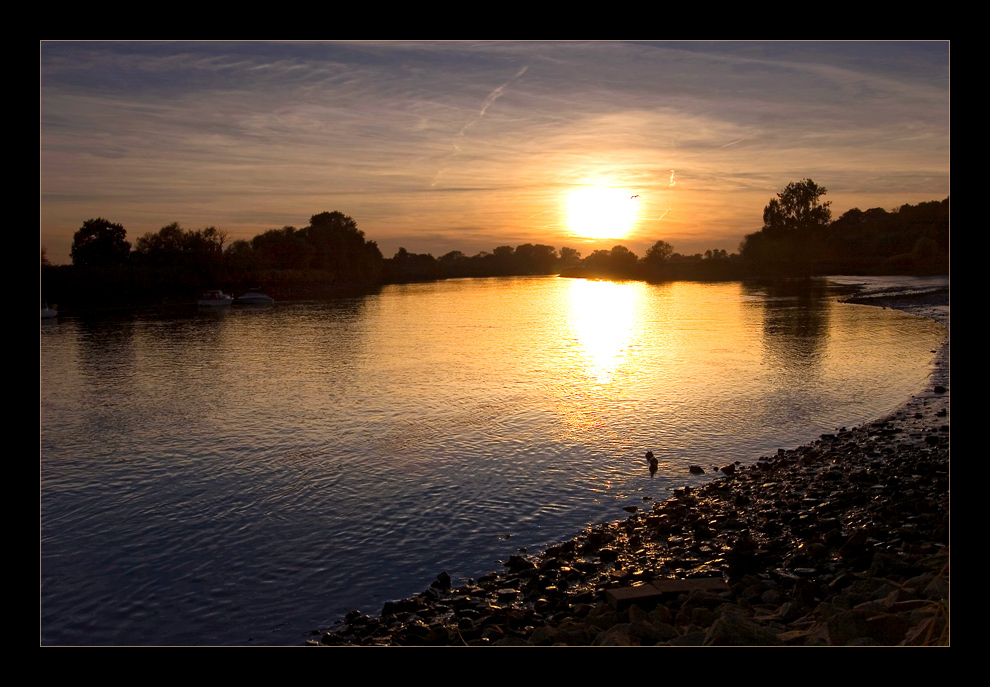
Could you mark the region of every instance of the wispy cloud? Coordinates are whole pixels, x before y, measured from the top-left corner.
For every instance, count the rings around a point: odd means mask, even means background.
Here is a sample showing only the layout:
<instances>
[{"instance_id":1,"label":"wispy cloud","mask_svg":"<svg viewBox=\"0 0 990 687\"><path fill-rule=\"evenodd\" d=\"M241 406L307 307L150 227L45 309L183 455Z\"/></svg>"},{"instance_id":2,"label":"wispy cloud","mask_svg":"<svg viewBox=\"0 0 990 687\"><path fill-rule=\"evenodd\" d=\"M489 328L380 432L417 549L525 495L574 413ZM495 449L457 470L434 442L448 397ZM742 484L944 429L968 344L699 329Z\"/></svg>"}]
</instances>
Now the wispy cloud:
<instances>
[{"instance_id":1,"label":"wispy cloud","mask_svg":"<svg viewBox=\"0 0 990 687\"><path fill-rule=\"evenodd\" d=\"M482 104L480 111L458 131L454 138L452 145L452 151L448 154L447 158L454 156L460 151L460 140L464 138L469 130L480 120L484 117L488 109L504 92L507 87L514 81L518 79L525 73L528 67L524 65L515 75L511 80L504 83L496 88L487 96ZM446 168L442 167L435 175L431 183L431 187L437 186Z\"/></svg>"},{"instance_id":2,"label":"wispy cloud","mask_svg":"<svg viewBox=\"0 0 990 687\"><path fill-rule=\"evenodd\" d=\"M453 240L468 236L530 235L533 241L561 243L567 234L560 199L572 186L607 182L642 194L642 218L660 218L671 233L705 248L735 248L743 235L758 228L766 200L791 180L810 176L829 189L834 210L935 199L948 194L948 46L944 43L831 43L415 42L45 42L41 51L41 235L51 257L66 259L73 232L90 216L107 216L137 236L177 220L188 226L218 225L247 238L268 228L305 222L316 212L336 209L351 215L386 251L401 240L411 251L426 252L448 226ZM655 241L656 221L636 240ZM461 250L492 249L472 242Z\"/></svg>"}]
</instances>

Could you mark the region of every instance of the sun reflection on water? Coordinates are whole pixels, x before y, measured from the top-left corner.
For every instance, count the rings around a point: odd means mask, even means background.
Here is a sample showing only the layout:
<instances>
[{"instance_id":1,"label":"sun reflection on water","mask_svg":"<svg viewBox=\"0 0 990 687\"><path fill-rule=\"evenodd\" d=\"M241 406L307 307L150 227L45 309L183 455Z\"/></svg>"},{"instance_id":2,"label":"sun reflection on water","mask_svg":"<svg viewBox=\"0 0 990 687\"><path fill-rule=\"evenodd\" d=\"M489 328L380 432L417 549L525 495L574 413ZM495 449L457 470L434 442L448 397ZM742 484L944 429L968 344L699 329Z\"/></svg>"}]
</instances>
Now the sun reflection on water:
<instances>
[{"instance_id":1,"label":"sun reflection on water","mask_svg":"<svg viewBox=\"0 0 990 687\"><path fill-rule=\"evenodd\" d=\"M637 291L632 284L603 281L574 280L570 289L570 323L573 329L574 339L582 355L585 378L601 385L611 384L635 338L635 314Z\"/></svg>"}]
</instances>

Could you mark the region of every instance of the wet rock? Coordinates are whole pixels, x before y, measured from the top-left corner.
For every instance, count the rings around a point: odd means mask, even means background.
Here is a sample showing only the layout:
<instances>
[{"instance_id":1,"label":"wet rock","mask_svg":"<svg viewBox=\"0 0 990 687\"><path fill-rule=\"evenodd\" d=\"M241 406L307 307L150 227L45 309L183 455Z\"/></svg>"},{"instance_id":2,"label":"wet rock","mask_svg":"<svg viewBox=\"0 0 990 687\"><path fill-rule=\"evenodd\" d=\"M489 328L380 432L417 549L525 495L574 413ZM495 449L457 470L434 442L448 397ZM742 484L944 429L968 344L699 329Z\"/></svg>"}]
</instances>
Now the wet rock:
<instances>
[{"instance_id":1,"label":"wet rock","mask_svg":"<svg viewBox=\"0 0 990 687\"><path fill-rule=\"evenodd\" d=\"M600 632L593 642L593 646L634 646L639 644L630 634L630 627L628 623L622 623L610 627Z\"/></svg>"},{"instance_id":2,"label":"wet rock","mask_svg":"<svg viewBox=\"0 0 990 687\"><path fill-rule=\"evenodd\" d=\"M381 612L381 616L392 615L407 614L414 613L419 609L420 605L418 600L414 598L399 600L386 602L383 607Z\"/></svg>"},{"instance_id":3,"label":"wet rock","mask_svg":"<svg viewBox=\"0 0 990 687\"><path fill-rule=\"evenodd\" d=\"M520 555L512 555L505 564L505 567L512 573L518 573L531 571L536 568L536 564L532 561Z\"/></svg>"},{"instance_id":4,"label":"wet rock","mask_svg":"<svg viewBox=\"0 0 990 687\"><path fill-rule=\"evenodd\" d=\"M442 590L449 590L451 586L451 579L448 573L444 571L440 573L435 581L431 585L431 587Z\"/></svg>"},{"instance_id":5,"label":"wet rock","mask_svg":"<svg viewBox=\"0 0 990 687\"><path fill-rule=\"evenodd\" d=\"M707 635L707 631L699 630L694 630L678 636L668 641L667 644L671 646L703 646Z\"/></svg>"},{"instance_id":6,"label":"wet rock","mask_svg":"<svg viewBox=\"0 0 990 687\"><path fill-rule=\"evenodd\" d=\"M828 635L831 644L835 646L844 646L851 645L860 638L867 636L870 613L860 610L849 610L837 613L830 617L827 622Z\"/></svg>"},{"instance_id":7,"label":"wet rock","mask_svg":"<svg viewBox=\"0 0 990 687\"><path fill-rule=\"evenodd\" d=\"M708 646L774 646L783 644L776 633L745 616L740 610L731 607L721 614L709 628L703 641L703 645Z\"/></svg>"}]
</instances>

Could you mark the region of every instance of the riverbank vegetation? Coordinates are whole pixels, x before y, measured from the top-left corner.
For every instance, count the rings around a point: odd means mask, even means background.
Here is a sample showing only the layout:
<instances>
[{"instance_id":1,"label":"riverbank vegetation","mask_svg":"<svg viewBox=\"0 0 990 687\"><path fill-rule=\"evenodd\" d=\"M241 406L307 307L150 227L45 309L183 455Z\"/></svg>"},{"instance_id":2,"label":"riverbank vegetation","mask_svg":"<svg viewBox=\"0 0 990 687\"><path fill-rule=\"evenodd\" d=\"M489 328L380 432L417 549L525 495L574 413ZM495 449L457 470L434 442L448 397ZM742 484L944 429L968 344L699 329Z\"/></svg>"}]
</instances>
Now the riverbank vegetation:
<instances>
[{"instance_id":1,"label":"riverbank vegetation","mask_svg":"<svg viewBox=\"0 0 990 687\"><path fill-rule=\"evenodd\" d=\"M801 276L835 274L949 274L949 198L939 201L924 202L914 206L906 204L889 212L875 207L864 212L854 207L832 222L830 203L821 201L827 190L808 179L788 184L765 208L762 229L745 237L740 247L740 256L751 274L771 276Z\"/></svg>"},{"instance_id":2,"label":"riverbank vegetation","mask_svg":"<svg viewBox=\"0 0 990 687\"><path fill-rule=\"evenodd\" d=\"M849 210L833 222L825 188L807 179L789 184L765 206L762 229L746 236L735 254L719 248L684 256L665 240L657 240L641 258L622 244L582 257L576 249L539 244L505 245L471 256L455 250L439 257L399 249L392 258L384 258L375 241L367 239L353 218L336 211L313 215L307 227L271 229L250 239L231 240L227 231L213 226L191 231L174 222L129 242L124 227L103 218L86 220L74 236L71 265L50 265L42 248L41 280L43 301L59 304L62 309L193 303L201 291L215 287L236 294L260 285L276 299L322 298L365 291L389 283L469 277L556 274L573 277L661 281L796 277L832 274L948 274L949 261L949 198L892 209Z\"/></svg>"}]
</instances>

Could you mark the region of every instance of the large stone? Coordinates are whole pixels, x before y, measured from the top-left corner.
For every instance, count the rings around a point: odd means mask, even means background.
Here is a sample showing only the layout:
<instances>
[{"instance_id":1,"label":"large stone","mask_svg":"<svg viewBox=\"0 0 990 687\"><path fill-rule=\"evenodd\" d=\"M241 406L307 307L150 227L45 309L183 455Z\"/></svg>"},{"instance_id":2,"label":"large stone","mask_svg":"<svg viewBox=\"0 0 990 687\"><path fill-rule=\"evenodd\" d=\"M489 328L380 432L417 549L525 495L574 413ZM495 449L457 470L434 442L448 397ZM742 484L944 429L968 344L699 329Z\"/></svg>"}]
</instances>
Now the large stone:
<instances>
[{"instance_id":1,"label":"large stone","mask_svg":"<svg viewBox=\"0 0 990 687\"><path fill-rule=\"evenodd\" d=\"M442 590L449 590L451 587L451 579L448 573L444 571L439 574L436 579L431 585L431 587Z\"/></svg>"},{"instance_id":2,"label":"large stone","mask_svg":"<svg viewBox=\"0 0 990 687\"><path fill-rule=\"evenodd\" d=\"M505 566L510 572L517 573L527 572L535 569L536 565L530 560L522 556L516 555L511 555Z\"/></svg>"},{"instance_id":3,"label":"large stone","mask_svg":"<svg viewBox=\"0 0 990 687\"><path fill-rule=\"evenodd\" d=\"M638 645L639 642L635 641L629 634L629 623L622 623L610 627L600 632L593 642L593 646L629 646Z\"/></svg>"},{"instance_id":4,"label":"large stone","mask_svg":"<svg viewBox=\"0 0 990 687\"><path fill-rule=\"evenodd\" d=\"M696 590L718 593L729 589L729 585L720 577L707 577L703 578L671 579L656 580L650 584L662 595L677 595L683 593L687 593Z\"/></svg>"},{"instance_id":5,"label":"large stone","mask_svg":"<svg viewBox=\"0 0 990 687\"><path fill-rule=\"evenodd\" d=\"M382 616L415 613L419 608L419 602L413 598L385 602L381 614Z\"/></svg>"},{"instance_id":6,"label":"large stone","mask_svg":"<svg viewBox=\"0 0 990 687\"><path fill-rule=\"evenodd\" d=\"M836 646L844 646L852 644L856 640L865 637L869 631L868 621L870 617L870 613L854 610L850 610L837 613L827 619L827 626L830 643Z\"/></svg>"},{"instance_id":7,"label":"large stone","mask_svg":"<svg viewBox=\"0 0 990 687\"><path fill-rule=\"evenodd\" d=\"M651 608L657 605L664 594L651 584L640 585L606 590L606 598L610 606L617 611L625 610L634 604L642 608Z\"/></svg>"},{"instance_id":8,"label":"large stone","mask_svg":"<svg viewBox=\"0 0 990 687\"><path fill-rule=\"evenodd\" d=\"M741 611L729 610L720 615L710 627L703 642L704 646L773 646L782 644L776 633L746 617Z\"/></svg>"},{"instance_id":9,"label":"large stone","mask_svg":"<svg viewBox=\"0 0 990 687\"><path fill-rule=\"evenodd\" d=\"M666 643L671 646L703 646L707 633L704 631L699 630L695 631L692 631L671 639Z\"/></svg>"}]
</instances>

